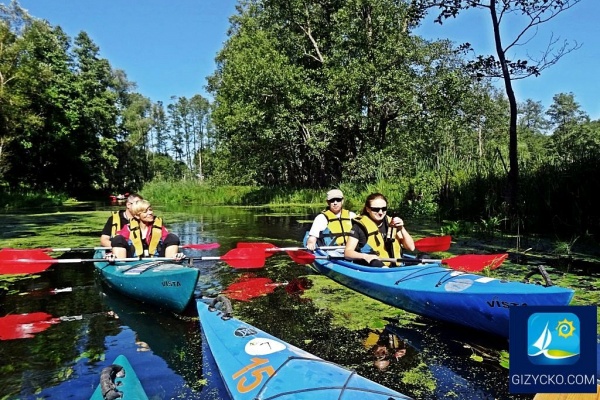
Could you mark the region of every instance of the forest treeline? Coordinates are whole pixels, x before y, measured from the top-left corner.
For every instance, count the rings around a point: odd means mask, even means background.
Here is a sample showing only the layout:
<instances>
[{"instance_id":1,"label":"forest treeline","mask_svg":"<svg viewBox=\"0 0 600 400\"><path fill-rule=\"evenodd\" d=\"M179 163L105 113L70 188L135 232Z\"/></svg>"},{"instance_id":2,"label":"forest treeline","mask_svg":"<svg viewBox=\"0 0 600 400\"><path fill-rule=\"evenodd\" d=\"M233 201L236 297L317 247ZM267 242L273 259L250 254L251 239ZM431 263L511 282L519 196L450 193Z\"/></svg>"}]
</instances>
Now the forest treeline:
<instances>
[{"instance_id":1,"label":"forest treeline","mask_svg":"<svg viewBox=\"0 0 600 400\"><path fill-rule=\"evenodd\" d=\"M412 215L434 214L441 218L503 221L508 219L506 192L509 110L507 98L491 81L473 73L465 47L445 40L427 41L413 33L424 17L406 3L392 0L341 1L253 0L241 2L230 20L228 39L216 57L217 67L206 86L214 101L198 95L189 98L173 96L171 104L154 103L138 91L123 70L114 69L85 31L70 39L60 27L30 16L16 1L0 6L0 186L4 195L24 192L60 193L79 198L136 190L151 182L184 180L189 187L240 186L293 191L341 186L359 193L380 187L390 189ZM600 215L593 197L599 182L600 121L591 121L572 93L557 93L549 109L531 98L521 102L518 109L519 213L515 228L566 235L588 235L600 232Z\"/></svg>"}]
</instances>

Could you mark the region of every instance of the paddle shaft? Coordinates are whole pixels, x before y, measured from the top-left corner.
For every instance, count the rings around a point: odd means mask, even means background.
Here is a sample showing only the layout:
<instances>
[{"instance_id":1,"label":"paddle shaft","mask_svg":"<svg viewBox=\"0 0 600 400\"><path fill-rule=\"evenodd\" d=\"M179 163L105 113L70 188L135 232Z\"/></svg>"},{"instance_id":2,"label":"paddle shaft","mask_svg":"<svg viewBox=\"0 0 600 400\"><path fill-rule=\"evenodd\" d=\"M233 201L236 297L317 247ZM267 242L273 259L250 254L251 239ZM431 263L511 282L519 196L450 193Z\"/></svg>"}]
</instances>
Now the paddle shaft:
<instances>
[{"instance_id":1,"label":"paddle shaft","mask_svg":"<svg viewBox=\"0 0 600 400\"><path fill-rule=\"evenodd\" d=\"M450 247L451 239L450 235L438 237L427 237L415 241L415 249L422 252L428 252L445 251ZM273 244L265 242L239 242L237 246L239 248L256 248L268 253L288 251L310 250L307 247L283 247L285 248L278 247ZM317 249L326 250L340 250L346 247L342 245L336 245L334 246L321 246Z\"/></svg>"},{"instance_id":2,"label":"paddle shaft","mask_svg":"<svg viewBox=\"0 0 600 400\"><path fill-rule=\"evenodd\" d=\"M84 251L93 250L95 251L100 250L111 250L113 247L100 246L95 247L90 247L68 248L44 248L32 249L32 251L58 252L80 251ZM184 249L207 250L215 249L221 246L217 243L202 243L200 244L188 244L180 245L179 247ZM23 251L29 251L24 249Z\"/></svg>"},{"instance_id":3,"label":"paddle shaft","mask_svg":"<svg viewBox=\"0 0 600 400\"><path fill-rule=\"evenodd\" d=\"M268 252L292 251L306 250L310 250L308 248L304 247L287 247L283 248L273 247L271 248L266 248L265 251ZM317 249L324 250L338 250L343 249L346 247L344 246L321 246L316 248L317 251Z\"/></svg>"},{"instance_id":4,"label":"paddle shaft","mask_svg":"<svg viewBox=\"0 0 600 400\"><path fill-rule=\"evenodd\" d=\"M436 259L414 258L377 258L383 262L397 262L420 263L443 263L444 260L440 259ZM314 258L317 259L331 259L333 258L351 260L341 256L321 256L315 255Z\"/></svg>"},{"instance_id":5,"label":"paddle shaft","mask_svg":"<svg viewBox=\"0 0 600 400\"><path fill-rule=\"evenodd\" d=\"M498 268L508 256L507 252L500 254L474 255L460 255L445 259L408 258L380 258L381 261L394 262L400 262L406 265L414 265L423 263L436 264L442 264L452 269L468 272L474 272L481 271L486 268L493 269ZM316 256L310 253L302 251L288 253L294 261L301 264L307 264L311 263L318 258L322 259L343 258L345 257L320 256Z\"/></svg>"},{"instance_id":6,"label":"paddle shaft","mask_svg":"<svg viewBox=\"0 0 600 400\"><path fill-rule=\"evenodd\" d=\"M51 265L56 264L67 264L91 262L109 262L109 260L103 258L83 259L53 259L41 250L33 251L29 254L31 258L27 259L23 257L24 253L19 250L10 250L5 252L0 251L0 275L5 274L12 274L35 273L42 272ZM265 260L265 253L260 249L244 249L234 248L222 256L206 257L191 257L186 259L191 261L218 260L224 261L235 268L260 268L264 266ZM175 258L167 257L132 257L115 259L114 262L155 261L182 261ZM33 267L35 265L40 267Z\"/></svg>"},{"instance_id":7,"label":"paddle shaft","mask_svg":"<svg viewBox=\"0 0 600 400\"><path fill-rule=\"evenodd\" d=\"M237 244L237 248L254 248L259 249L265 252L280 252L287 251L310 250L306 247L284 247L282 248L270 243L262 242L240 242ZM321 246L316 248L323 250L331 250L342 249L346 246L342 245L338 245L334 246Z\"/></svg>"},{"instance_id":8,"label":"paddle shaft","mask_svg":"<svg viewBox=\"0 0 600 400\"><path fill-rule=\"evenodd\" d=\"M45 248L35 249L33 250L38 250L50 252L63 252L76 251L80 251L95 250L93 251L102 250L109 250L112 248L110 247L105 247L100 246L96 247L91 247L69 248Z\"/></svg>"},{"instance_id":9,"label":"paddle shaft","mask_svg":"<svg viewBox=\"0 0 600 400\"><path fill-rule=\"evenodd\" d=\"M35 264L42 263L53 264L58 263L58 264L94 262L98 262L107 261L107 260L101 258L87 259L76 258L74 259L47 259L43 260L29 259L22 259L6 260L12 263L16 263ZM176 261L176 259L171 257L151 257L153 258L145 257L132 257L130 258L123 258L113 260L116 262L146 261ZM211 257L210 259L215 259ZM205 259L204 257L201 259Z\"/></svg>"}]
</instances>

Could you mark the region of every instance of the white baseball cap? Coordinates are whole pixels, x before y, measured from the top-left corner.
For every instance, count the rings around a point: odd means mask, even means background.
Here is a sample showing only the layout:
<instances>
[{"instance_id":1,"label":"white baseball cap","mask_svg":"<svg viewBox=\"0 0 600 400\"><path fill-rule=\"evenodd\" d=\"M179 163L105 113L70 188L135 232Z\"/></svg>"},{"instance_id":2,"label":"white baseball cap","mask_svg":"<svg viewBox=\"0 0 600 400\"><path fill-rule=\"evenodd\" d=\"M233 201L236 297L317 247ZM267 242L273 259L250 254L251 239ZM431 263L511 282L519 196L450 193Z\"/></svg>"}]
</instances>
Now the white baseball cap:
<instances>
[{"instance_id":1,"label":"white baseball cap","mask_svg":"<svg viewBox=\"0 0 600 400\"><path fill-rule=\"evenodd\" d=\"M343 199L344 197L343 193L341 190L337 189L334 189L327 192L327 201L328 201L335 198L339 198Z\"/></svg>"}]
</instances>

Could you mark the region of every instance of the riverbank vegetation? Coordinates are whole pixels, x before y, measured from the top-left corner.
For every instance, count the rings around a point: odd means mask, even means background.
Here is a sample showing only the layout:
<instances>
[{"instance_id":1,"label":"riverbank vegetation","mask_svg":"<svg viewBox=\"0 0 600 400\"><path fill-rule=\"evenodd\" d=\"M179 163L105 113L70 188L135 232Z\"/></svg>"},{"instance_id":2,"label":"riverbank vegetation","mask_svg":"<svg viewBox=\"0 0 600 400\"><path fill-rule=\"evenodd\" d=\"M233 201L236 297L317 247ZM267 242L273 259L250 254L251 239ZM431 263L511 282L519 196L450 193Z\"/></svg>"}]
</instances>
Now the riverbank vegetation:
<instances>
[{"instance_id":1,"label":"riverbank vegetation","mask_svg":"<svg viewBox=\"0 0 600 400\"><path fill-rule=\"evenodd\" d=\"M338 186L347 194L349 208L359 210L366 195L377 190L387 195L392 209L408 216L425 216L449 223L455 229L502 230L520 234L547 233L566 243L595 239L600 232L600 212L593 199L600 182L600 121L592 121L571 93L557 93L548 110L532 98L520 101L517 120L519 181L517 209L511 207L510 167L513 155L508 129L513 110L506 96L485 76L473 73L473 62L464 46L444 40L429 42L414 34L424 15L406 4L385 0L369 0L366 5L344 2L326 7L310 1L305 9L292 1L248 2L231 18L230 35L218 55L216 72L207 80L212 102L199 95L189 98L174 96L172 104L154 103L136 90L124 71L114 69L86 31L71 39L59 27L32 17L14 1L0 7L0 42L3 54L0 64L0 199L5 209L34 202L59 203L67 199L104 199L110 194L140 191L154 202L196 203L209 205L322 204L325 191Z\"/></svg>"}]
</instances>

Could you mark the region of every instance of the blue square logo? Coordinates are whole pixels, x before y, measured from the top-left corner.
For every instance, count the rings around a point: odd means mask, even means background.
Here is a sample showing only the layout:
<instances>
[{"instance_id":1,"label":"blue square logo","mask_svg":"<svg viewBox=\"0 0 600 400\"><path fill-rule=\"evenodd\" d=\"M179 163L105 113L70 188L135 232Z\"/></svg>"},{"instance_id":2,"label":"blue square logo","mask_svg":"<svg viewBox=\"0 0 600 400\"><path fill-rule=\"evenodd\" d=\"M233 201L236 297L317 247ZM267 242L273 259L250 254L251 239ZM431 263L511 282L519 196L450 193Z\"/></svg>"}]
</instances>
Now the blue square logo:
<instances>
[{"instance_id":1,"label":"blue square logo","mask_svg":"<svg viewBox=\"0 0 600 400\"><path fill-rule=\"evenodd\" d=\"M509 344L510 363L509 372L509 393L597 393L597 355L598 351L597 340L597 306L528 306L526 307L510 307Z\"/></svg>"},{"instance_id":2,"label":"blue square logo","mask_svg":"<svg viewBox=\"0 0 600 400\"><path fill-rule=\"evenodd\" d=\"M534 313L529 317L527 330L528 340L528 356L530 363L538 365L570 365L575 363L579 360L580 348L580 339L579 334L581 330L579 319L574 313L557 313L551 312L549 313Z\"/></svg>"}]
</instances>

